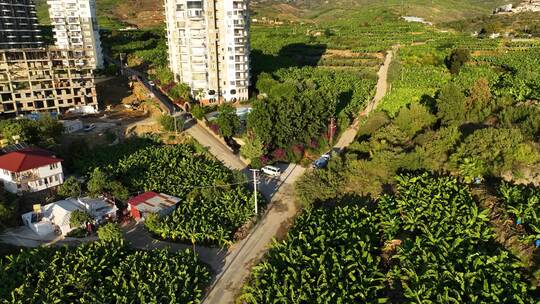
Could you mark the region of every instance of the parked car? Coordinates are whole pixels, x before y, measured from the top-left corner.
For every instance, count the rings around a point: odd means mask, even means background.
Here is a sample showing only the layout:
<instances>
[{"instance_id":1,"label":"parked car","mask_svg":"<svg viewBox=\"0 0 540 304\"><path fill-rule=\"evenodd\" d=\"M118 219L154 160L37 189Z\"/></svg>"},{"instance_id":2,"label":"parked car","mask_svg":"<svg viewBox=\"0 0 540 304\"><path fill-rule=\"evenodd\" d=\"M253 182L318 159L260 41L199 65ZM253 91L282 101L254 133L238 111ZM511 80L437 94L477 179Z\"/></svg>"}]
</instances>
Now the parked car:
<instances>
[{"instance_id":1,"label":"parked car","mask_svg":"<svg viewBox=\"0 0 540 304\"><path fill-rule=\"evenodd\" d=\"M313 167L317 169L321 169L326 167L331 157L331 154L329 153L325 153L318 159L313 163Z\"/></svg>"},{"instance_id":2,"label":"parked car","mask_svg":"<svg viewBox=\"0 0 540 304\"><path fill-rule=\"evenodd\" d=\"M155 83L153 81L149 81L148 84L153 87L155 87Z\"/></svg>"},{"instance_id":3,"label":"parked car","mask_svg":"<svg viewBox=\"0 0 540 304\"><path fill-rule=\"evenodd\" d=\"M277 167L268 165L268 166L263 167L262 170L263 173L270 176L276 176L274 177L280 176L281 172L281 170Z\"/></svg>"}]
</instances>

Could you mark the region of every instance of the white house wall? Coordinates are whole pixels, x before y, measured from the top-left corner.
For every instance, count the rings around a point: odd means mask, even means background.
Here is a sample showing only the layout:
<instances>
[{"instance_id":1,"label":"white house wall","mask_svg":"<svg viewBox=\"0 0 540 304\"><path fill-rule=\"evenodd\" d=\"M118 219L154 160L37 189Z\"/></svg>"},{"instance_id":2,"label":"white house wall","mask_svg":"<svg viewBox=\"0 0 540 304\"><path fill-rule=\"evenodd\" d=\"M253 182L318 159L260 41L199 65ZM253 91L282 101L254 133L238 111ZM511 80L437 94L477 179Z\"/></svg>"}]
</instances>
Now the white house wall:
<instances>
[{"instance_id":1,"label":"white house wall","mask_svg":"<svg viewBox=\"0 0 540 304\"><path fill-rule=\"evenodd\" d=\"M49 9L49 13L54 34L56 46L63 49L79 49L94 58L93 68L103 68L103 60L102 49L99 34L99 28L97 23L96 8L95 0L48 0Z\"/></svg>"},{"instance_id":2,"label":"white house wall","mask_svg":"<svg viewBox=\"0 0 540 304\"><path fill-rule=\"evenodd\" d=\"M169 62L170 67L175 76L175 80L188 84L192 89L193 96L198 91L202 91L203 95L194 97L202 100L217 101L219 96L226 101L247 100L250 77L249 58L249 14L247 6L248 0L165 0L165 9Z\"/></svg>"}]
</instances>

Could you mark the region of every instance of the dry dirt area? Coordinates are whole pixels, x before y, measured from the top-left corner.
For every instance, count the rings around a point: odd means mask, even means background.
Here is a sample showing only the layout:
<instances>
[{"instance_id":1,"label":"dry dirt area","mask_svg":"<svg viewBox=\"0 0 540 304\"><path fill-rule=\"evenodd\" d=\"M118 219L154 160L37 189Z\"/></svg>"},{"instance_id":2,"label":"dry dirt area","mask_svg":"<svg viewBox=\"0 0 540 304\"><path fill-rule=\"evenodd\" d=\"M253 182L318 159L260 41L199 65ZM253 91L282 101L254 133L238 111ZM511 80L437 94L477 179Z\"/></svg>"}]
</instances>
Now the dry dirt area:
<instances>
[{"instance_id":1,"label":"dry dirt area","mask_svg":"<svg viewBox=\"0 0 540 304\"><path fill-rule=\"evenodd\" d=\"M164 23L164 9L161 1L147 0L135 0L133 1L123 1L115 8L114 14L118 16L120 20L123 20L140 28L150 28L160 26Z\"/></svg>"},{"instance_id":2,"label":"dry dirt area","mask_svg":"<svg viewBox=\"0 0 540 304\"><path fill-rule=\"evenodd\" d=\"M385 58L385 54L381 52L369 53L362 53L354 52L350 50L331 49L327 49L325 52L324 56L333 57L351 58L364 57L367 55L375 57L379 59L383 59Z\"/></svg>"}]
</instances>

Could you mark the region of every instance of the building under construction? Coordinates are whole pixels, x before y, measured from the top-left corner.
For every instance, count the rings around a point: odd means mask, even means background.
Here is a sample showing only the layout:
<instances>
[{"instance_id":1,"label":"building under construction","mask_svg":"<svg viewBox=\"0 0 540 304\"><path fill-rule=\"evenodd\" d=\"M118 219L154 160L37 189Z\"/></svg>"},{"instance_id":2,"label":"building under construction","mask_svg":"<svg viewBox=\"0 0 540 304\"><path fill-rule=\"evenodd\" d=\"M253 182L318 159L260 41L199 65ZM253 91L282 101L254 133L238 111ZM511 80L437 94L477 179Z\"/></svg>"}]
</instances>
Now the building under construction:
<instances>
[{"instance_id":1,"label":"building under construction","mask_svg":"<svg viewBox=\"0 0 540 304\"><path fill-rule=\"evenodd\" d=\"M54 111L61 112L74 107L86 108L91 107L97 110L97 100L94 81L93 68L93 58L86 57L84 50L47 48L33 48L29 49L12 49L0 50L0 112L20 114L25 112L44 111Z\"/></svg>"},{"instance_id":2,"label":"building under construction","mask_svg":"<svg viewBox=\"0 0 540 304\"><path fill-rule=\"evenodd\" d=\"M39 27L37 20L34 0L0 0L0 114L19 114L38 111L57 112L63 112L71 108L79 108L84 111L97 110L97 101L93 71L96 66L96 52L89 52L88 47L69 45L62 48L52 47L44 47L41 39Z\"/></svg>"}]
</instances>

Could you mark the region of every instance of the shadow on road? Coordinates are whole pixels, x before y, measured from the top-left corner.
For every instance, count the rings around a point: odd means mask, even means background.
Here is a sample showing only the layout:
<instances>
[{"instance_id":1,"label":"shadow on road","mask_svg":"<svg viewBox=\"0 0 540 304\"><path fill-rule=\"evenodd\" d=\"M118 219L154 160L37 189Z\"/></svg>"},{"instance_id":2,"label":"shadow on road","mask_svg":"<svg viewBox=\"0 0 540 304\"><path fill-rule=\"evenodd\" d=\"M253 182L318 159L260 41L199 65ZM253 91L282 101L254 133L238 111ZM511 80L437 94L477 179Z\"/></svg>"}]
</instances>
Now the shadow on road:
<instances>
[{"instance_id":1,"label":"shadow on road","mask_svg":"<svg viewBox=\"0 0 540 304\"><path fill-rule=\"evenodd\" d=\"M188 249L194 250L197 254L200 260L209 265L214 273L221 273L225 264L225 259L229 253L227 248L208 247L196 245L164 241L153 238L147 230L143 226L140 222L139 224L131 224L123 228L125 238L134 248L146 250L157 249L166 249L172 252L182 251Z\"/></svg>"}]
</instances>

